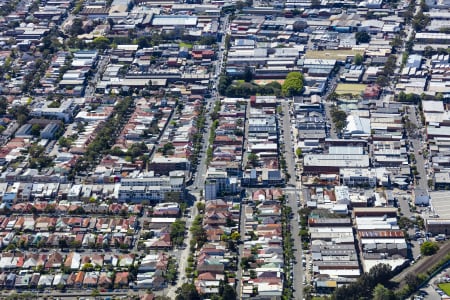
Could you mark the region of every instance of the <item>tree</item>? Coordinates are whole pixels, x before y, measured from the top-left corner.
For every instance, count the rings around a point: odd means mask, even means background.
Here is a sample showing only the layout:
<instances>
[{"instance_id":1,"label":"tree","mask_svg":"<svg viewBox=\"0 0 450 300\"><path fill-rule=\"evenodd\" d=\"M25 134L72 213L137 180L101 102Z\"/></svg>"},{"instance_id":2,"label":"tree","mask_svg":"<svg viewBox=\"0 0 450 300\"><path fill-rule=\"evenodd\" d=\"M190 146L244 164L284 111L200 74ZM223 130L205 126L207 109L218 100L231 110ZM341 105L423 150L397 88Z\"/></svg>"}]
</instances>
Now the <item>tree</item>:
<instances>
[{"instance_id":1,"label":"tree","mask_svg":"<svg viewBox=\"0 0 450 300\"><path fill-rule=\"evenodd\" d=\"M415 31L418 32L422 31L429 23L430 22L430 18L427 14L426 16L422 11L420 11L413 17L412 24L412 25Z\"/></svg>"},{"instance_id":2,"label":"tree","mask_svg":"<svg viewBox=\"0 0 450 300\"><path fill-rule=\"evenodd\" d=\"M99 50L105 50L110 48L110 40L107 38L102 36L100 37L96 37L92 42L93 47Z\"/></svg>"},{"instance_id":3,"label":"tree","mask_svg":"<svg viewBox=\"0 0 450 300\"><path fill-rule=\"evenodd\" d=\"M337 288L333 294L331 299L335 299L336 300L341 299L352 300L367 299L368 295L373 295L375 287L379 284L386 285L389 281L392 275L391 269L389 265L383 264L378 264L371 269L369 273L365 273L360 276L357 281L342 287Z\"/></svg>"},{"instance_id":4,"label":"tree","mask_svg":"<svg viewBox=\"0 0 450 300\"><path fill-rule=\"evenodd\" d=\"M201 202L197 202L196 206L198 211L201 213L204 212L205 208L205 203Z\"/></svg>"},{"instance_id":5,"label":"tree","mask_svg":"<svg viewBox=\"0 0 450 300\"><path fill-rule=\"evenodd\" d=\"M396 299L395 295L394 295L393 291L390 290L384 287L383 285L379 284L375 287L375 288L373 292L373 300L392 300Z\"/></svg>"},{"instance_id":6,"label":"tree","mask_svg":"<svg viewBox=\"0 0 450 300\"><path fill-rule=\"evenodd\" d=\"M282 85L282 92L284 96L288 97L292 97L292 96L301 94L301 93L303 89L303 82L304 78L302 73L298 72L290 72L286 77L285 81Z\"/></svg>"},{"instance_id":7,"label":"tree","mask_svg":"<svg viewBox=\"0 0 450 300\"><path fill-rule=\"evenodd\" d=\"M224 288L223 289L222 296L222 300L233 300L237 299L236 291L228 284L225 284Z\"/></svg>"},{"instance_id":8,"label":"tree","mask_svg":"<svg viewBox=\"0 0 450 300\"><path fill-rule=\"evenodd\" d=\"M430 58L435 54L435 50L430 46L426 46L423 53L424 57L429 58Z\"/></svg>"},{"instance_id":9,"label":"tree","mask_svg":"<svg viewBox=\"0 0 450 300\"><path fill-rule=\"evenodd\" d=\"M83 27L83 23L81 19L79 18L75 18L72 23L72 26L70 27L69 34L73 36L76 36L84 33Z\"/></svg>"},{"instance_id":10,"label":"tree","mask_svg":"<svg viewBox=\"0 0 450 300\"><path fill-rule=\"evenodd\" d=\"M302 150L299 146L296 150L296 154L299 159L302 155Z\"/></svg>"},{"instance_id":11,"label":"tree","mask_svg":"<svg viewBox=\"0 0 450 300\"><path fill-rule=\"evenodd\" d=\"M434 254L439 250L439 246L438 243L430 241L426 241L420 246L421 254L429 256Z\"/></svg>"},{"instance_id":12,"label":"tree","mask_svg":"<svg viewBox=\"0 0 450 300\"><path fill-rule=\"evenodd\" d=\"M336 101L338 99L338 95L337 93L333 91L333 92L328 95L327 98L328 101Z\"/></svg>"},{"instance_id":13,"label":"tree","mask_svg":"<svg viewBox=\"0 0 450 300\"><path fill-rule=\"evenodd\" d=\"M380 85L381 87L385 87L389 85L390 83L389 79L384 75L379 75L376 80L376 84Z\"/></svg>"},{"instance_id":14,"label":"tree","mask_svg":"<svg viewBox=\"0 0 450 300\"><path fill-rule=\"evenodd\" d=\"M247 82L251 82L253 78L253 74L252 69L248 66L246 66L244 70L244 81Z\"/></svg>"},{"instance_id":15,"label":"tree","mask_svg":"<svg viewBox=\"0 0 450 300\"><path fill-rule=\"evenodd\" d=\"M343 111L335 107L333 107L331 111L331 117L337 131L340 132L347 126L347 114Z\"/></svg>"},{"instance_id":16,"label":"tree","mask_svg":"<svg viewBox=\"0 0 450 300\"><path fill-rule=\"evenodd\" d=\"M185 222L179 219L177 220L171 224L170 231L170 237L174 244L179 246L182 245L182 244L184 240L185 226Z\"/></svg>"},{"instance_id":17,"label":"tree","mask_svg":"<svg viewBox=\"0 0 450 300\"><path fill-rule=\"evenodd\" d=\"M185 283L176 291L177 293L176 300L200 300L201 298L197 291L197 290L194 284Z\"/></svg>"},{"instance_id":18,"label":"tree","mask_svg":"<svg viewBox=\"0 0 450 300\"><path fill-rule=\"evenodd\" d=\"M357 65L361 65L363 63L364 59L362 55L358 53L357 53L354 58L354 64Z\"/></svg>"},{"instance_id":19,"label":"tree","mask_svg":"<svg viewBox=\"0 0 450 300\"><path fill-rule=\"evenodd\" d=\"M235 231L234 230L231 234L230 238L234 241L238 241L240 239L240 235L239 232Z\"/></svg>"},{"instance_id":20,"label":"tree","mask_svg":"<svg viewBox=\"0 0 450 300\"><path fill-rule=\"evenodd\" d=\"M258 155L254 153L250 153L248 156L249 163L250 161L253 167L254 166L257 164L257 163L259 159Z\"/></svg>"},{"instance_id":21,"label":"tree","mask_svg":"<svg viewBox=\"0 0 450 300\"><path fill-rule=\"evenodd\" d=\"M141 48L146 48L151 46L151 44L146 37L142 36L137 39L137 43L140 49Z\"/></svg>"},{"instance_id":22,"label":"tree","mask_svg":"<svg viewBox=\"0 0 450 300\"><path fill-rule=\"evenodd\" d=\"M39 136L41 128L40 127L38 124L33 124L31 128L31 134L34 136Z\"/></svg>"},{"instance_id":23,"label":"tree","mask_svg":"<svg viewBox=\"0 0 450 300\"><path fill-rule=\"evenodd\" d=\"M420 278L416 274L409 272L405 277L405 281L408 286L409 286L411 290L413 290L417 288L417 286L419 286L421 282Z\"/></svg>"},{"instance_id":24,"label":"tree","mask_svg":"<svg viewBox=\"0 0 450 300\"><path fill-rule=\"evenodd\" d=\"M369 43L371 38L369 34L367 32L363 31L359 32L356 32L355 35L356 42L359 44L364 43Z\"/></svg>"}]
</instances>

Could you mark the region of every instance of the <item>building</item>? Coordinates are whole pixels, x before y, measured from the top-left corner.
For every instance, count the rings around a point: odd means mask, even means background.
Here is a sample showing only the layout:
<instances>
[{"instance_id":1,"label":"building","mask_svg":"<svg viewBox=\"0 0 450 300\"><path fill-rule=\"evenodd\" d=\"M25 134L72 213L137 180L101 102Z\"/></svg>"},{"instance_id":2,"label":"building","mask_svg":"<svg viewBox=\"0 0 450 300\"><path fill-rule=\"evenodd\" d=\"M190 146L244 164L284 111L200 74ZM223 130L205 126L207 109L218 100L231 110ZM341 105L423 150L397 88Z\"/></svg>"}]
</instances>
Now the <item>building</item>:
<instances>
[{"instance_id":1,"label":"building","mask_svg":"<svg viewBox=\"0 0 450 300\"><path fill-rule=\"evenodd\" d=\"M218 198L216 197L223 195L237 192L237 178L229 178L226 171L217 171L213 168L209 168L206 175L205 186L205 200L213 200Z\"/></svg>"},{"instance_id":2,"label":"building","mask_svg":"<svg viewBox=\"0 0 450 300\"><path fill-rule=\"evenodd\" d=\"M308 154L304 156L303 166L304 164L304 173L309 174L332 173L338 174L341 168L361 168L366 169L370 166L369 161L369 156L364 154L360 155L332 154Z\"/></svg>"},{"instance_id":3,"label":"building","mask_svg":"<svg viewBox=\"0 0 450 300\"><path fill-rule=\"evenodd\" d=\"M175 171L186 171L186 172L190 171L190 162L187 158L181 157L154 157L149 165L149 170L153 171L155 174L164 175L169 175L170 172Z\"/></svg>"},{"instance_id":4,"label":"building","mask_svg":"<svg viewBox=\"0 0 450 300\"><path fill-rule=\"evenodd\" d=\"M69 99L62 102L60 106L55 108L49 106L52 102L41 102L36 105L30 112L30 116L40 118L58 119L63 121L67 124L72 119L76 110L78 106L73 99Z\"/></svg>"},{"instance_id":5,"label":"building","mask_svg":"<svg viewBox=\"0 0 450 300\"><path fill-rule=\"evenodd\" d=\"M428 206L430 202L430 197L427 191L428 190L420 189L415 189L414 192L414 201L415 205L421 205Z\"/></svg>"},{"instance_id":6,"label":"building","mask_svg":"<svg viewBox=\"0 0 450 300\"><path fill-rule=\"evenodd\" d=\"M376 186L377 182L377 175L375 170L365 169L356 169L344 168L340 170L340 178L341 184L349 186L368 186L372 187Z\"/></svg>"},{"instance_id":7,"label":"building","mask_svg":"<svg viewBox=\"0 0 450 300\"><path fill-rule=\"evenodd\" d=\"M131 202L138 203L146 200L152 202L159 202L171 199L179 200L184 199L185 187L185 181L184 176L179 176L178 174L166 176L155 177L153 172L142 174L140 176L127 178L122 179L118 192L118 198L119 202Z\"/></svg>"},{"instance_id":8,"label":"building","mask_svg":"<svg viewBox=\"0 0 450 300\"><path fill-rule=\"evenodd\" d=\"M43 139L54 139L56 134L60 128L61 127L57 124L55 123L51 123L47 125L46 125L44 129L41 131L40 136Z\"/></svg>"}]
</instances>

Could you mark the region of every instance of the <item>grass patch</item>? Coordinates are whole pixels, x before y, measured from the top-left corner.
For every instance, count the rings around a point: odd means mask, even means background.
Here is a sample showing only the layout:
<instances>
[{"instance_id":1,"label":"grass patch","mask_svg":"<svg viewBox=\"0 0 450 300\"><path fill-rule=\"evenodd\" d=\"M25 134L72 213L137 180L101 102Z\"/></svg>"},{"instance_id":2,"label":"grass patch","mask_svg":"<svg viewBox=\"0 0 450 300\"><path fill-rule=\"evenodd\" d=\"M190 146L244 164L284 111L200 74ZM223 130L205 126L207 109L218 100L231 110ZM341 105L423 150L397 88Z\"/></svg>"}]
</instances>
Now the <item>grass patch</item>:
<instances>
[{"instance_id":1,"label":"grass patch","mask_svg":"<svg viewBox=\"0 0 450 300\"><path fill-rule=\"evenodd\" d=\"M327 50L319 51L313 50L311 51L307 51L305 55L305 58L310 59L328 59L341 60L339 61L345 60L349 57L353 57L357 54L363 55L363 51L361 50Z\"/></svg>"},{"instance_id":2,"label":"grass patch","mask_svg":"<svg viewBox=\"0 0 450 300\"><path fill-rule=\"evenodd\" d=\"M450 296L450 283L440 283L442 284L438 284L438 287L446 294Z\"/></svg>"},{"instance_id":3,"label":"grass patch","mask_svg":"<svg viewBox=\"0 0 450 300\"><path fill-rule=\"evenodd\" d=\"M189 43L181 42L179 44L180 49L182 47L187 47L188 49L192 49L193 47L193 45Z\"/></svg>"},{"instance_id":4,"label":"grass patch","mask_svg":"<svg viewBox=\"0 0 450 300\"><path fill-rule=\"evenodd\" d=\"M340 95L344 95L348 94L355 95L360 95L364 90L366 86L365 84L353 84L341 83L337 85L335 92Z\"/></svg>"}]
</instances>

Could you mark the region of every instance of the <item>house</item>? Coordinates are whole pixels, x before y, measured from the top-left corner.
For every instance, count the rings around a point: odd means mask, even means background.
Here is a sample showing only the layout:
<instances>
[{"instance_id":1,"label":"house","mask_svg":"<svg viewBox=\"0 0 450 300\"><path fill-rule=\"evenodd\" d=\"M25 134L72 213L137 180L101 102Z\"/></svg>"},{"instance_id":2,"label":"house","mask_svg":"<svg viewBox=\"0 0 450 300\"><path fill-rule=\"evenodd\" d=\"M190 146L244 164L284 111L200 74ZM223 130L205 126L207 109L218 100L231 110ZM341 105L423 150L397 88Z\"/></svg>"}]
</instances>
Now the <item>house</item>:
<instances>
[{"instance_id":1,"label":"house","mask_svg":"<svg viewBox=\"0 0 450 300\"><path fill-rule=\"evenodd\" d=\"M112 281L111 276L107 275L109 274L105 272L101 272L99 275L98 282L98 286L104 288L111 288L112 286Z\"/></svg>"},{"instance_id":2,"label":"house","mask_svg":"<svg viewBox=\"0 0 450 300\"><path fill-rule=\"evenodd\" d=\"M55 251L48 255L48 256L47 260L45 264L45 269L52 269L59 268L62 266L64 258L63 255L56 251Z\"/></svg>"},{"instance_id":3,"label":"house","mask_svg":"<svg viewBox=\"0 0 450 300\"><path fill-rule=\"evenodd\" d=\"M115 287L128 287L129 277L129 272L117 272L115 277L114 284Z\"/></svg>"},{"instance_id":4,"label":"house","mask_svg":"<svg viewBox=\"0 0 450 300\"><path fill-rule=\"evenodd\" d=\"M95 271L91 272L88 272L86 273L84 278L83 285L85 287L96 287L99 277L99 272Z\"/></svg>"},{"instance_id":5,"label":"house","mask_svg":"<svg viewBox=\"0 0 450 300\"><path fill-rule=\"evenodd\" d=\"M42 274L40 278L37 286L48 287L52 286L54 278L54 275L50 274Z\"/></svg>"}]
</instances>

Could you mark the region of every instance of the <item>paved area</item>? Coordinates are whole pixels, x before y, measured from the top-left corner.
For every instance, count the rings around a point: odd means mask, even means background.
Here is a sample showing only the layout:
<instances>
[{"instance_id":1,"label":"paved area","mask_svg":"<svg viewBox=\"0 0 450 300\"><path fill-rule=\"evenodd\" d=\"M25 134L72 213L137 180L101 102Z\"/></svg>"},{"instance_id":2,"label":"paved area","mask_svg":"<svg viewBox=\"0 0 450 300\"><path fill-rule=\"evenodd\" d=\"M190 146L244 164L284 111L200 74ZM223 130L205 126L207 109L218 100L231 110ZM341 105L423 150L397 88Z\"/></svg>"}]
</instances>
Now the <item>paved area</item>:
<instances>
[{"instance_id":1,"label":"paved area","mask_svg":"<svg viewBox=\"0 0 450 300\"><path fill-rule=\"evenodd\" d=\"M296 167L295 152L292 141L293 135L292 124L289 112L289 102L285 101L282 104L283 117L281 126L284 132L285 154L284 152L288 172L291 176L287 186L295 187L287 192L287 204L292 210L295 216L291 220L290 226L291 228L291 235L294 240L294 252L295 262L292 267L293 269L293 285L294 289L293 294L293 299L303 299L303 276L302 257L303 255L301 241L299 235L298 215L297 213L299 206L296 200L300 200L300 196L298 192L301 188L300 183L297 183L296 176Z\"/></svg>"}]
</instances>

